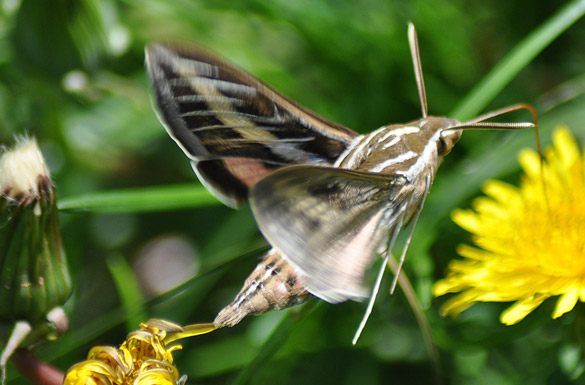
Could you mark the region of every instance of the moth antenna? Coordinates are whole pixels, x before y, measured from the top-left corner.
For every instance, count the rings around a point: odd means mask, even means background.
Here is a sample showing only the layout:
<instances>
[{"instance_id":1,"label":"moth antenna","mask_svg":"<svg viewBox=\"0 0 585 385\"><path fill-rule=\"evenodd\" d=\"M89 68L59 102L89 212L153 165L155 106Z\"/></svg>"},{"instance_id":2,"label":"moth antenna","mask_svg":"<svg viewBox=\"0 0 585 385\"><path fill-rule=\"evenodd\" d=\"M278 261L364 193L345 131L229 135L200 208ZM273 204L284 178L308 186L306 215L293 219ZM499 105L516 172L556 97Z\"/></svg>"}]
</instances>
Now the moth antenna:
<instances>
[{"instance_id":1,"label":"moth antenna","mask_svg":"<svg viewBox=\"0 0 585 385\"><path fill-rule=\"evenodd\" d=\"M539 131L538 115L535 109L530 104L520 103L487 113L471 120L449 128L447 130L456 129L460 129L464 130L471 129L516 129L535 128L536 145L540 161L541 171L544 170L543 158L542 154ZM485 121L495 117L519 110L528 110L532 115L533 119L533 123L526 122L510 123L486 122ZM544 194L546 194L546 190L543 183Z\"/></svg>"},{"instance_id":2,"label":"moth antenna","mask_svg":"<svg viewBox=\"0 0 585 385\"><path fill-rule=\"evenodd\" d=\"M417 34L413 23L409 21L408 28L408 34L410 49L412 57L415 75L418 91L420 101L422 110L422 117L425 118L428 116L428 110L425 87L424 82L419 51Z\"/></svg>"},{"instance_id":3,"label":"moth antenna","mask_svg":"<svg viewBox=\"0 0 585 385\"><path fill-rule=\"evenodd\" d=\"M404 210L403 209L400 215L399 220L395 226L391 236L388 242L388 245L383 262L378 273L366 310L352 341L352 345L355 346L368 320L373 308L381 283L385 269L388 263L391 252L394 244L402 226L404 218L403 214Z\"/></svg>"},{"instance_id":4,"label":"moth antenna","mask_svg":"<svg viewBox=\"0 0 585 385\"><path fill-rule=\"evenodd\" d=\"M541 174L544 179L544 159L542 154L539 131L538 115L535 109L530 104L520 103L487 113L471 120L452 127L449 127L448 130L455 129L460 129L464 130L473 129L517 129L534 128L535 132L537 152L539 156L540 162ZM520 110L528 110L532 115L533 119L533 123L526 122L510 123L486 122L486 120L512 112ZM542 183L543 192L548 207L548 200L546 186L543 178Z\"/></svg>"},{"instance_id":5,"label":"moth antenna","mask_svg":"<svg viewBox=\"0 0 585 385\"><path fill-rule=\"evenodd\" d=\"M456 129L515 129L536 128L536 132L538 133L538 117L536 111L531 105L524 103L520 103L499 109L485 114L447 129ZM532 113L534 123L526 122L510 123L486 122L484 121L512 112L524 109ZM537 135L537 141L539 141Z\"/></svg>"}]
</instances>

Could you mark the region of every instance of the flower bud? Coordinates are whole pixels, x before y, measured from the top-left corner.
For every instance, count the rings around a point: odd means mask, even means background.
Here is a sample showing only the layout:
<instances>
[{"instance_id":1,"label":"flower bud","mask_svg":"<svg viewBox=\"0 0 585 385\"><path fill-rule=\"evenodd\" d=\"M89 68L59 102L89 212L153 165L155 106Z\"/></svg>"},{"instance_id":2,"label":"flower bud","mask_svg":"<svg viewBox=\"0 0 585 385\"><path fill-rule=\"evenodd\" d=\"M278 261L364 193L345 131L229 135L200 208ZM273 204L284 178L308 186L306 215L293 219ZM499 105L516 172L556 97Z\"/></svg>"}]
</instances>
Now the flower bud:
<instances>
[{"instance_id":1,"label":"flower bud","mask_svg":"<svg viewBox=\"0 0 585 385\"><path fill-rule=\"evenodd\" d=\"M72 289L66 258L62 243L56 204L56 194L43 158L35 139L19 138L14 148L0 151L0 330L11 331L11 336L0 336L1 341L5 337L5 348L0 358L0 367L5 368L6 362L16 347L55 337L64 332L67 326L67 318L60 307L70 296Z\"/></svg>"},{"instance_id":2,"label":"flower bud","mask_svg":"<svg viewBox=\"0 0 585 385\"><path fill-rule=\"evenodd\" d=\"M56 204L56 195L45 163L35 140L25 138L19 140L12 150L4 151L0 158L0 319L9 320L25 320L35 322L46 318L47 313L56 307L62 305L71 293L71 281L62 244Z\"/></svg>"}]
</instances>

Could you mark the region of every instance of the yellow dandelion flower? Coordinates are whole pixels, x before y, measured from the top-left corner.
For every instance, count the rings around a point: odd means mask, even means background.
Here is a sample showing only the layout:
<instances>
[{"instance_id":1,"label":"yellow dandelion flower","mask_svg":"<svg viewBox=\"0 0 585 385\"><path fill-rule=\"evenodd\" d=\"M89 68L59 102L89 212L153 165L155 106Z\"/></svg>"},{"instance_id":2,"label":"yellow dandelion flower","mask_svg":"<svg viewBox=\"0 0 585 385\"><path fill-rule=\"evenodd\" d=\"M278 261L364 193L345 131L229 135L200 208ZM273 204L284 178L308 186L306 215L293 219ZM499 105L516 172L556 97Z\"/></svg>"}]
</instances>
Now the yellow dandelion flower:
<instances>
[{"instance_id":1,"label":"yellow dandelion flower","mask_svg":"<svg viewBox=\"0 0 585 385\"><path fill-rule=\"evenodd\" d=\"M585 158L567 128L561 127L553 134L553 146L544 152L544 170L537 154L531 150L523 150L518 158L525 173L520 188L498 181L488 181L483 189L487 196L476 199L473 203L473 210L457 210L453 212L453 220L460 226L473 234L474 247L463 245L457 251L465 259L450 262L447 277L434 284L433 295L438 296L450 293L460 293L444 304L440 311L442 315L456 315L477 302L516 302L501 314L500 321L508 326L519 322L549 297L559 296L552 318L557 318L573 309L578 301L585 302Z\"/></svg>"},{"instance_id":2,"label":"yellow dandelion flower","mask_svg":"<svg viewBox=\"0 0 585 385\"><path fill-rule=\"evenodd\" d=\"M179 339L205 334L215 330L213 324L197 324L188 326L184 328L163 320L152 319L140 325L139 330L130 333L120 347L102 346L93 347L88 354L88 359L71 367L65 377L64 385L180 385L186 381L186 377L179 377L179 372L173 364L172 352L181 349L181 345L166 346Z\"/></svg>"}]
</instances>

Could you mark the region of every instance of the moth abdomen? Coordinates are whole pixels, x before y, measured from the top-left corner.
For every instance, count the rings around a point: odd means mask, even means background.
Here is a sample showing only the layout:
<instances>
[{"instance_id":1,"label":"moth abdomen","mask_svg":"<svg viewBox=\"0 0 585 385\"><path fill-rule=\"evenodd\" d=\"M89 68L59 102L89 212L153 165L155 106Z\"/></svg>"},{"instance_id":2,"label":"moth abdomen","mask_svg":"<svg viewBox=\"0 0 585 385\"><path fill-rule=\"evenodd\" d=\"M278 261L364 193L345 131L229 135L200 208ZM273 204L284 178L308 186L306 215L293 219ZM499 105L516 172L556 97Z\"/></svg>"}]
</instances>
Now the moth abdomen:
<instances>
[{"instance_id":1,"label":"moth abdomen","mask_svg":"<svg viewBox=\"0 0 585 385\"><path fill-rule=\"evenodd\" d=\"M293 267L275 250L271 250L265 256L245 282L242 288L235 298L233 302L220 311L214 321L216 327L236 326L248 314L260 314L268 311L286 308L303 302L311 296L304 287L302 278L298 276Z\"/></svg>"}]
</instances>

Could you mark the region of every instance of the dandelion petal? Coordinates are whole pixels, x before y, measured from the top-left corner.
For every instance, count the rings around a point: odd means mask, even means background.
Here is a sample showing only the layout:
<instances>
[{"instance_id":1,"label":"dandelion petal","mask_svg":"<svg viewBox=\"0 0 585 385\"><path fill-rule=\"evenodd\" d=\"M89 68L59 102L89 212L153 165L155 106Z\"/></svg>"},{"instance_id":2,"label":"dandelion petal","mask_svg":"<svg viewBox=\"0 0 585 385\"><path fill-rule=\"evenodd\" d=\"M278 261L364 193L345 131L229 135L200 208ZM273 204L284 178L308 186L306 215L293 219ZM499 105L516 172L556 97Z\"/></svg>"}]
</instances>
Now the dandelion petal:
<instances>
[{"instance_id":1,"label":"dandelion petal","mask_svg":"<svg viewBox=\"0 0 585 385\"><path fill-rule=\"evenodd\" d=\"M504 324L509 326L518 323L543 302L549 296L545 295L537 295L517 302L512 306L507 309L501 314L500 321Z\"/></svg>"},{"instance_id":2,"label":"dandelion petal","mask_svg":"<svg viewBox=\"0 0 585 385\"><path fill-rule=\"evenodd\" d=\"M575 287L561 296L562 297L558 300L552 317L555 319L561 316L567 312L573 309L577 302L579 295L579 289Z\"/></svg>"}]
</instances>

